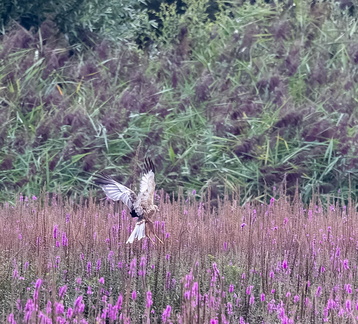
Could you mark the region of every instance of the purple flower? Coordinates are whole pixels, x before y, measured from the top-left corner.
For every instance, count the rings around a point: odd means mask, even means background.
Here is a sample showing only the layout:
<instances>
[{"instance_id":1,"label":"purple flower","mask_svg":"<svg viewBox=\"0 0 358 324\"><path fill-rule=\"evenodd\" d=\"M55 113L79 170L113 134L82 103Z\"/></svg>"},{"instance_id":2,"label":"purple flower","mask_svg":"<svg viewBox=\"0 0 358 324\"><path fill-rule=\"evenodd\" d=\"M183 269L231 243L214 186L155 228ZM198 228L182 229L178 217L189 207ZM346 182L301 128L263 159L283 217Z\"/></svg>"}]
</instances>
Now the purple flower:
<instances>
[{"instance_id":1,"label":"purple flower","mask_svg":"<svg viewBox=\"0 0 358 324\"><path fill-rule=\"evenodd\" d=\"M17 267L13 270L13 275L11 276L15 279L16 279L20 276L19 275Z\"/></svg>"},{"instance_id":2,"label":"purple flower","mask_svg":"<svg viewBox=\"0 0 358 324\"><path fill-rule=\"evenodd\" d=\"M347 293L351 294L352 292L352 288L351 284L346 284L344 285L344 289L345 289Z\"/></svg>"},{"instance_id":3,"label":"purple flower","mask_svg":"<svg viewBox=\"0 0 358 324\"><path fill-rule=\"evenodd\" d=\"M282 268L286 270L288 265L287 260L283 260L282 264Z\"/></svg>"},{"instance_id":4,"label":"purple flower","mask_svg":"<svg viewBox=\"0 0 358 324\"><path fill-rule=\"evenodd\" d=\"M71 318L73 314L73 310L70 306L67 311L67 318Z\"/></svg>"},{"instance_id":5,"label":"purple flower","mask_svg":"<svg viewBox=\"0 0 358 324\"><path fill-rule=\"evenodd\" d=\"M260 298L261 302L265 301L265 295L263 292L260 296Z\"/></svg>"},{"instance_id":6,"label":"purple flower","mask_svg":"<svg viewBox=\"0 0 358 324\"><path fill-rule=\"evenodd\" d=\"M103 277L101 277L98 281L100 284L104 285L105 281Z\"/></svg>"},{"instance_id":7,"label":"purple flower","mask_svg":"<svg viewBox=\"0 0 358 324\"><path fill-rule=\"evenodd\" d=\"M352 310L351 300L348 299L347 301L346 299L345 306L347 312L351 312Z\"/></svg>"},{"instance_id":8,"label":"purple flower","mask_svg":"<svg viewBox=\"0 0 358 324\"><path fill-rule=\"evenodd\" d=\"M241 226L241 228L244 228L247 224L246 223L242 223Z\"/></svg>"},{"instance_id":9,"label":"purple flower","mask_svg":"<svg viewBox=\"0 0 358 324\"><path fill-rule=\"evenodd\" d=\"M40 289L42 283L42 279L39 278L39 280L38 278L35 284L35 288L33 296L34 301L36 301L38 298L39 289Z\"/></svg>"},{"instance_id":10,"label":"purple flower","mask_svg":"<svg viewBox=\"0 0 358 324\"><path fill-rule=\"evenodd\" d=\"M316 295L318 298L321 294L322 287L320 286L318 286L316 291Z\"/></svg>"},{"instance_id":11,"label":"purple flower","mask_svg":"<svg viewBox=\"0 0 358 324\"><path fill-rule=\"evenodd\" d=\"M62 303L60 303L56 302L55 305L55 311L57 315L63 315L64 311L64 307Z\"/></svg>"},{"instance_id":12,"label":"purple flower","mask_svg":"<svg viewBox=\"0 0 358 324\"><path fill-rule=\"evenodd\" d=\"M81 295L79 296L78 296L74 303L74 313L81 313L83 312L85 308L85 304L83 302L83 296Z\"/></svg>"},{"instance_id":13,"label":"purple flower","mask_svg":"<svg viewBox=\"0 0 358 324\"><path fill-rule=\"evenodd\" d=\"M136 300L137 296L137 294L135 290L132 292L132 299L135 300Z\"/></svg>"},{"instance_id":14,"label":"purple flower","mask_svg":"<svg viewBox=\"0 0 358 324\"><path fill-rule=\"evenodd\" d=\"M123 296L121 295L119 295L117 300L116 307L120 310L122 306L123 300Z\"/></svg>"},{"instance_id":15,"label":"purple flower","mask_svg":"<svg viewBox=\"0 0 358 324\"><path fill-rule=\"evenodd\" d=\"M68 239L66 235L66 232L63 232L62 235L62 246L68 246Z\"/></svg>"},{"instance_id":16,"label":"purple flower","mask_svg":"<svg viewBox=\"0 0 358 324\"><path fill-rule=\"evenodd\" d=\"M100 257L97 261L96 266L96 270L99 271L101 267L101 260Z\"/></svg>"},{"instance_id":17,"label":"purple flower","mask_svg":"<svg viewBox=\"0 0 358 324\"><path fill-rule=\"evenodd\" d=\"M248 286L246 289L246 293L247 295L251 295L253 287L254 286Z\"/></svg>"},{"instance_id":18,"label":"purple flower","mask_svg":"<svg viewBox=\"0 0 358 324\"><path fill-rule=\"evenodd\" d=\"M162 318L163 323L166 323L170 317L171 313L171 309L172 309L170 305L167 305L166 309L163 311Z\"/></svg>"},{"instance_id":19,"label":"purple flower","mask_svg":"<svg viewBox=\"0 0 358 324\"><path fill-rule=\"evenodd\" d=\"M10 313L7 319L10 324L16 324L17 323L14 317L14 314L12 313Z\"/></svg>"},{"instance_id":20,"label":"purple flower","mask_svg":"<svg viewBox=\"0 0 358 324\"><path fill-rule=\"evenodd\" d=\"M249 300L249 304L251 305L254 304L255 299L253 295L251 295Z\"/></svg>"},{"instance_id":21,"label":"purple flower","mask_svg":"<svg viewBox=\"0 0 358 324\"><path fill-rule=\"evenodd\" d=\"M229 289L229 293L233 293L234 291L235 286L232 284L230 284Z\"/></svg>"},{"instance_id":22,"label":"purple flower","mask_svg":"<svg viewBox=\"0 0 358 324\"><path fill-rule=\"evenodd\" d=\"M146 295L146 308L150 308L151 307L153 303L152 298L152 294L149 290Z\"/></svg>"},{"instance_id":23,"label":"purple flower","mask_svg":"<svg viewBox=\"0 0 358 324\"><path fill-rule=\"evenodd\" d=\"M343 262L343 266L345 270L348 270L349 268L349 260L348 259L344 259Z\"/></svg>"},{"instance_id":24,"label":"purple flower","mask_svg":"<svg viewBox=\"0 0 358 324\"><path fill-rule=\"evenodd\" d=\"M87 263L87 273L90 274L91 274L91 270L92 266L90 261L88 262Z\"/></svg>"},{"instance_id":25,"label":"purple flower","mask_svg":"<svg viewBox=\"0 0 358 324\"><path fill-rule=\"evenodd\" d=\"M59 289L59 295L60 299L62 299L66 293L67 291L67 285L63 285L65 286L61 286Z\"/></svg>"}]
</instances>

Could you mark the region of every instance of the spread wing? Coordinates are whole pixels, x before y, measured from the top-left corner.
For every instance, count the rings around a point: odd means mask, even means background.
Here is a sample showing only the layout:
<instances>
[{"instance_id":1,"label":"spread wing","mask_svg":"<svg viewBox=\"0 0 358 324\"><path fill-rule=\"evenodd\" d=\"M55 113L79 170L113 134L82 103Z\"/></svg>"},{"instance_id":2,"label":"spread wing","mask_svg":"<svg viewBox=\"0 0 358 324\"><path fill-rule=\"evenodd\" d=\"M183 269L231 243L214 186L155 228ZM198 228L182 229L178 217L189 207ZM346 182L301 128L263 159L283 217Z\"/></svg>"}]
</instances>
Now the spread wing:
<instances>
[{"instance_id":1,"label":"spread wing","mask_svg":"<svg viewBox=\"0 0 358 324\"><path fill-rule=\"evenodd\" d=\"M155 170L154 165L151 159L150 160L149 158L145 160L144 169L144 173L141 180L140 185L140 190L135 206L134 206L136 210L145 207L143 208L149 209L150 206L154 205L155 178Z\"/></svg>"},{"instance_id":2,"label":"spread wing","mask_svg":"<svg viewBox=\"0 0 358 324\"><path fill-rule=\"evenodd\" d=\"M98 174L94 176L94 182L101 187L109 198L115 201L121 200L128 208L133 209L133 205L137 198L136 194L132 190L121 184L109 177L102 175Z\"/></svg>"}]
</instances>

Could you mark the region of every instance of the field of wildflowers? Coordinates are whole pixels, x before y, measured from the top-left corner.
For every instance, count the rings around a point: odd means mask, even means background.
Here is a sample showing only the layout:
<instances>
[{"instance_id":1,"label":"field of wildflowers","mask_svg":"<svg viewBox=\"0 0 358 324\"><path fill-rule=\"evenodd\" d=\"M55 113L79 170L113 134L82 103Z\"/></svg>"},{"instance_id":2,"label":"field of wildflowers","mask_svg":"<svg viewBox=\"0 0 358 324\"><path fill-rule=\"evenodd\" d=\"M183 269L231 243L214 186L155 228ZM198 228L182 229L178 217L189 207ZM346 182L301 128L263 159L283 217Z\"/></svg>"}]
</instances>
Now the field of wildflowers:
<instances>
[{"instance_id":1,"label":"field of wildflowers","mask_svg":"<svg viewBox=\"0 0 358 324\"><path fill-rule=\"evenodd\" d=\"M20 196L15 205L5 204L0 207L0 322L6 323L251 323L354 323L358 320L357 273L357 252L358 232L355 226L358 214L352 202L321 203L313 198L310 205L304 206L297 197L293 199L281 195L266 204L254 202L241 205L235 197L219 199L213 204L205 199L195 200L195 192L188 196L179 193L176 200L159 191L155 199L161 211L156 216L155 226L165 245L154 245L147 239L128 245L124 244L135 223L123 205L104 200L99 204L92 199L75 203L59 196L27 197Z\"/></svg>"}]
</instances>

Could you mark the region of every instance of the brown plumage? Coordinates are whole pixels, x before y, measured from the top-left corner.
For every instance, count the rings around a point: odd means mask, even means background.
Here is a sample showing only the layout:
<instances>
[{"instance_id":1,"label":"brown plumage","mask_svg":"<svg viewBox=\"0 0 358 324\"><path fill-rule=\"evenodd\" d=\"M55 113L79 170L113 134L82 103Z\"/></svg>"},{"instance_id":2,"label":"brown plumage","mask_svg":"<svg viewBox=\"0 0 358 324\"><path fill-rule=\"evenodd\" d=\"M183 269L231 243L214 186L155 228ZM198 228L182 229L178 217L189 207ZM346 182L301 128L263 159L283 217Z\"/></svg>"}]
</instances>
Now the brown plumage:
<instances>
[{"instance_id":1,"label":"brown plumage","mask_svg":"<svg viewBox=\"0 0 358 324\"><path fill-rule=\"evenodd\" d=\"M139 240L147 236L154 244L153 240L149 235L148 230L153 233L156 239L158 239L160 243L163 243L155 233L154 230L153 222L151 218L159 209L154 203L155 181L155 170L153 162L149 159L145 159L144 170L140 184L140 190L137 196L131 189L130 189L109 177L102 175L95 175L95 183L101 187L109 198L115 201L121 200L130 210L131 217L137 217L138 219L134 229L131 234L126 243L133 243L136 238Z\"/></svg>"}]
</instances>

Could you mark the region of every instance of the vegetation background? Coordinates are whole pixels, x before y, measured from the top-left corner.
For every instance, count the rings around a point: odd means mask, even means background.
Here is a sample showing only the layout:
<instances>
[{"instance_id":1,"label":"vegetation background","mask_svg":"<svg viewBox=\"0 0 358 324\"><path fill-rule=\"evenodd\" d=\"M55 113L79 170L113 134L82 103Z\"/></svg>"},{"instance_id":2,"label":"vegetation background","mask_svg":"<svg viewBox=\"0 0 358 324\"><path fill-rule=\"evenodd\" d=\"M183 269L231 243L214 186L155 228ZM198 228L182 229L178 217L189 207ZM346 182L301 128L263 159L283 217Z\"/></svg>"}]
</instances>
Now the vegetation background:
<instances>
[{"instance_id":1,"label":"vegetation background","mask_svg":"<svg viewBox=\"0 0 358 324\"><path fill-rule=\"evenodd\" d=\"M299 184L304 202L317 190L339 197L356 196L357 190L357 81L358 51L357 16L354 1L269 1L263 2L191 0L177 2L120 0L105 2L94 0L47 1L41 0L13 2L9 0L0 3L0 16L2 27L0 42L0 200L14 200L15 194L36 195L41 191L86 195L91 188L91 173L104 170L111 175L120 175L119 180L131 183L136 174L137 158L140 154L150 155L158 166L158 186L170 192L181 186L189 190L205 191L209 187L213 198L227 189L238 191L244 201L254 198L261 199L267 193L274 195L274 187L286 180L287 192L292 193Z\"/></svg>"}]
</instances>

